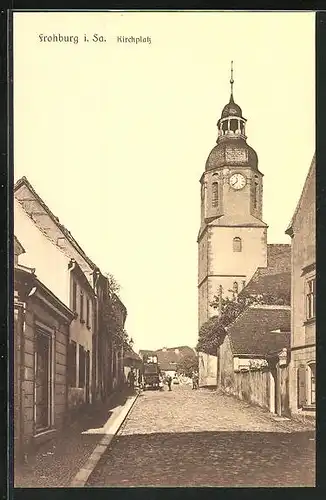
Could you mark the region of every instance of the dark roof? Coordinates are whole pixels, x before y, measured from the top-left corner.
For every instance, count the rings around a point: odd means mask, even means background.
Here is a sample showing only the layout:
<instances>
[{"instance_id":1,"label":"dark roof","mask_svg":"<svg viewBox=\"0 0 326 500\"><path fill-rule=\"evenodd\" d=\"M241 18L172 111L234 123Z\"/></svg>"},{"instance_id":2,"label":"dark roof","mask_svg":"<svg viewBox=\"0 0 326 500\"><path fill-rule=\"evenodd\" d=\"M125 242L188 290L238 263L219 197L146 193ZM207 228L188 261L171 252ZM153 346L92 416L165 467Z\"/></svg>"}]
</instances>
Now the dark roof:
<instances>
[{"instance_id":1,"label":"dark roof","mask_svg":"<svg viewBox=\"0 0 326 500\"><path fill-rule=\"evenodd\" d=\"M242 117L242 111L239 105L238 105L234 102L233 95L231 94L229 103L225 105L222 111L221 118L232 116Z\"/></svg>"},{"instance_id":2,"label":"dark roof","mask_svg":"<svg viewBox=\"0 0 326 500\"><path fill-rule=\"evenodd\" d=\"M278 273L274 274L270 273L270 274L264 272L264 268L258 268L257 270L247 285L243 290L251 295L270 294L290 297L291 289L291 273L289 272Z\"/></svg>"},{"instance_id":3,"label":"dark roof","mask_svg":"<svg viewBox=\"0 0 326 500\"><path fill-rule=\"evenodd\" d=\"M195 353L193 349L187 346L178 346L180 347L165 348L157 350L156 353L158 357L158 361L160 365L163 364L168 364L174 366L184 358L188 356L195 355Z\"/></svg>"},{"instance_id":4,"label":"dark roof","mask_svg":"<svg viewBox=\"0 0 326 500\"><path fill-rule=\"evenodd\" d=\"M178 347L164 348L156 350L140 350L139 353L141 356L148 355L156 355L158 359L158 363L163 370L172 370L176 369L177 364L185 357L195 355L195 351L188 346L176 346Z\"/></svg>"},{"instance_id":5,"label":"dark roof","mask_svg":"<svg viewBox=\"0 0 326 500\"><path fill-rule=\"evenodd\" d=\"M267 244L267 267L276 271L283 272L291 271L291 244Z\"/></svg>"},{"instance_id":6,"label":"dark roof","mask_svg":"<svg viewBox=\"0 0 326 500\"><path fill-rule=\"evenodd\" d=\"M291 291L291 245L285 244L269 244L267 247L267 267L258 267L256 271L244 289L243 292L253 295L263 294L263 293L290 297Z\"/></svg>"},{"instance_id":7,"label":"dark roof","mask_svg":"<svg viewBox=\"0 0 326 500\"><path fill-rule=\"evenodd\" d=\"M205 167L205 171L224 166L232 166L236 165L249 167L258 171L258 158L257 154L253 148L247 144L246 140L240 137L229 138L225 136L218 139L218 143L211 151L208 156Z\"/></svg>"},{"instance_id":8,"label":"dark roof","mask_svg":"<svg viewBox=\"0 0 326 500\"><path fill-rule=\"evenodd\" d=\"M251 306L238 316L234 322L227 328L227 333L230 337L233 355L260 355L263 357L270 352L274 352L290 346L290 331L291 313L290 306ZM281 331L276 333L279 329Z\"/></svg>"}]
</instances>

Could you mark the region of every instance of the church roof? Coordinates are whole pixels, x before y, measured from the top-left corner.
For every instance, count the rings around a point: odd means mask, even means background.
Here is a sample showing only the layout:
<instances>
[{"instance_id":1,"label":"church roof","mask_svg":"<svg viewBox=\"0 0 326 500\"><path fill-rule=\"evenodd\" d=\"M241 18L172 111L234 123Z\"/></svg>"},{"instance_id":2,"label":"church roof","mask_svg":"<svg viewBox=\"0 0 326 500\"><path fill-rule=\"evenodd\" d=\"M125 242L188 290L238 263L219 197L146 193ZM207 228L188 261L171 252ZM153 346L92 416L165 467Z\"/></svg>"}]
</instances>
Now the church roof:
<instances>
[{"instance_id":1,"label":"church roof","mask_svg":"<svg viewBox=\"0 0 326 500\"><path fill-rule=\"evenodd\" d=\"M263 305L258 306L250 306L244 312L240 314L232 324L227 327L227 333L230 338L233 355L249 355L265 357L269 353L279 351L290 346L291 306Z\"/></svg>"},{"instance_id":2,"label":"church roof","mask_svg":"<svg viewBox=\"0 0 326 500\"><path fill-rule=\"evenodd\" d=\"M258 158L257 154L253 148L247 144L245 139L241 137L224 137L218 139L217 144L210 152L206 162L205 170L209 170L226 166L244 166L249 167L255 170L258 170Z\"/></svg>"},{"instance_id":3,"label":"church roof","mask_svg":"<svg viewBox=\"0 0 326 500\"><path fill-rule=\"evenodd\" d=\"M233 95L231 94L230 100L228 104L224 106L221 116L222 118L230 116L235 116L242 117L242 111L239 105L236 104L233 99Z\"/></svg>"}]
</instances>

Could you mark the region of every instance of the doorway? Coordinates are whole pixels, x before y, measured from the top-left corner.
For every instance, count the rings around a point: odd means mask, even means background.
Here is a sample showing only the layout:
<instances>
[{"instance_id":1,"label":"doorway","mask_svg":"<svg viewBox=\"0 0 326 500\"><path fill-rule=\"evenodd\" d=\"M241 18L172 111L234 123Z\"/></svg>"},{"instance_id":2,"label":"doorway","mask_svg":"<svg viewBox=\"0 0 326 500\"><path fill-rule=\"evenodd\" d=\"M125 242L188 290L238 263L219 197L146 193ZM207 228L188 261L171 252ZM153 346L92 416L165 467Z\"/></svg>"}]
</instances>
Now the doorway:
<instances>
[{"instance_id":1,"label":"doorway","mask_svg":"<svg viewBox=\"0 0 326 500\"><path fill-rule=\"evenodd\" d=\"M35 360L35 427L36 433L39 433L49 429L51 425L51 401L52 397L51 384L51 337L47 334L40 331L36 331Z\"/></svg>"}]
</instances>

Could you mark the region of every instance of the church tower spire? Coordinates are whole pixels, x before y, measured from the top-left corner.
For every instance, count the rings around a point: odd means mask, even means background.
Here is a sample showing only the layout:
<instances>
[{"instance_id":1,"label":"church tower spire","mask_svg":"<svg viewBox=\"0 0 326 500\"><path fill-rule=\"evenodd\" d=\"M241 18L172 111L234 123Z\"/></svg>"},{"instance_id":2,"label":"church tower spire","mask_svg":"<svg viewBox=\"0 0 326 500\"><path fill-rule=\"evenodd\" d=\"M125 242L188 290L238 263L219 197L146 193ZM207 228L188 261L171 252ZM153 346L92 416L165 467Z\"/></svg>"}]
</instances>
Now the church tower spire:
<instances>
[{"instance_id":1,"label":"church tower spire","mask_svg":"<svg viewBox=\"0 0 326 500\"><path fill-rule=\"evenodd\" d=\"M234 82L233 75L233 61L231 61L231 73L230 84L231 86L230 101L228 102L233 103L234 103L233 96L233 86Z\"/></svg>"},{"instance_id":2,"label":"church tower spire","mask_svg":"<svg viewBox=\"0 0 326 500\"><path fill-rule=\"evenodd\" d=\"M257 268L266 266L267 258L267 226L262 218L263 194L263 175L258 168L258 156L254 149L248 144L245 129L247 120L243 115L241 107L234 100L234 85L233 62L231 60L230 83L230 100L224 107L217 123L218 135L215 146L208 155L204 172L201 178L201 225L198 237L199 265L198 274L199 310L199 326L215 313L210 306L218 290L222 290L222 297L233 297L236 290L240 290L251 277Z\"/></svg>"}]
</instances>

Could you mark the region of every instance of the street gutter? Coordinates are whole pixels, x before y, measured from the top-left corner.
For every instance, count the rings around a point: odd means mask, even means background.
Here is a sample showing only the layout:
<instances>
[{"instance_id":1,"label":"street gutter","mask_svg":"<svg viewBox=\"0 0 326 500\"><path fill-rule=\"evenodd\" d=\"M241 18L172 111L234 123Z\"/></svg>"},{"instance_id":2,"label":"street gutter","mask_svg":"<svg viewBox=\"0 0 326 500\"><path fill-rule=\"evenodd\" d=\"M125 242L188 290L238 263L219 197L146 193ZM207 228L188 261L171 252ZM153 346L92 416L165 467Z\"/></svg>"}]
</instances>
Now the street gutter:
<instances>
[{"instance_id":1,"label":"street gutter","mask_svg":"<svg viewBox=\"0 0 326 500\"><path fill-rule=\"evenodd\" d=\"M82 468L78 472L68 487L84 487L88 481L89 477L94 470L102 456L121 427L132 408L139 394L138 392L136 395L129 397L124 405L112 420L112 416L104 426L105 434L101 441L96 446L92 453Z\"/></svg>"}]
</instances>

